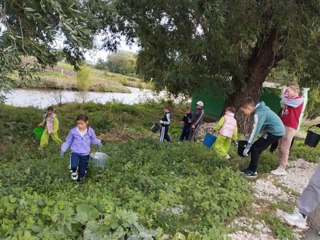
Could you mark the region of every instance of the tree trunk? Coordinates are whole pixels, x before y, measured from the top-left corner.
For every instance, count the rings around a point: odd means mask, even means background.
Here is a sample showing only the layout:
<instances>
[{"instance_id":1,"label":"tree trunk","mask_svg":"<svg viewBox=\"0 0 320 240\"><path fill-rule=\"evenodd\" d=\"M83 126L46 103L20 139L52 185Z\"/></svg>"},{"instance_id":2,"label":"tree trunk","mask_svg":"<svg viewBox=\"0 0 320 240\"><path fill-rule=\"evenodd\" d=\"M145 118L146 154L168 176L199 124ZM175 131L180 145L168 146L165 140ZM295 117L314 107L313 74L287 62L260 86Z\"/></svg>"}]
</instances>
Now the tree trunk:
<instances>
[{"instance_id":1,"label":"tree trunk","mask_svg":"<svg viewBox=\"0 0 320 240\"><path fill-rule=\"evenodd\" d=\"M256 102L258 102L261 92L263 83L271 70L281 58L275 54L274 45L276 43L278 36L278 31L274 29L270 31L269 35L262 37L262 40L257 43L247 63L247 76L244 82L234 76L233 80L234 88L234 92L228 96L225 102L225 107L230 106L234 106L238 110L236 116L238 121L239 131L242 133L248 133L251 128L251 117L247 117L242 114L239 110L242 100L247 97L251 97Z\"/></svg>"}]
</instances>

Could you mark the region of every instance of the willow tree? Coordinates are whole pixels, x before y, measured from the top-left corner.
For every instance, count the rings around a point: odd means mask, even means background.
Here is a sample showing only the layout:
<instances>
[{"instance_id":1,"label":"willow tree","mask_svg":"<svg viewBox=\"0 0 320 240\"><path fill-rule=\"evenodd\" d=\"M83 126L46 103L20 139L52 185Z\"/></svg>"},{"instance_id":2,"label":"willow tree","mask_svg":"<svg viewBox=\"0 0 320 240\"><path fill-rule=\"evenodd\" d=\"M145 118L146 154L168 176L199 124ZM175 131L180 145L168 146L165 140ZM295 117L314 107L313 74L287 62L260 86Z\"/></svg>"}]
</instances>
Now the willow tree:
<instances>
[{"instance_id":1,"label":"willow tree","mask_svg":"<svg viewBox=\"0 0 320 240\"><path fill-rule=\"evenodd\" d=\"M319 32L320 16L320 5L318 0L290 0L286 1L270 0L188 0L184 1L172 0L146 0L134 1L116 0L116 5L119 15L118 21L123 23L122 28L124 34L130 39L136 38L141 48L138 58L138 69L147 81L153 81L158 89L165 88L174 94L181 93L191 94L203 83L214 85L227 95L225 105L239 106L240 100L248 96L258 100L262 89L262 85L271 70L276 67L280 61L287 60L292 65L298 64L299 55L308 49L310 37ZM315 53L318 57L320 52L315 52Z\"/></svg>"},{"instance_id":2,"label":"willow tree","mask_svg":"<svg viewBox=\"0 0 320 240\"><path fill-rule=\"evenodd\" d=\"M0 91L11 89L14 85L17 74L20 79L26 81L33 78L33 73L43 66L55 64L61 52L57 50L55 43L59 38L63 38L63 53L67 60L77 68L84 58L84 50L92 47L92 40L95 33L106 30L112 30L112 8L108 0L34 0L0 0ZM108 48L113 48L115 43L108 39L106 42ZM26 56L32 56L35 61L23 60Z\"/></svg>"}]
</instances>

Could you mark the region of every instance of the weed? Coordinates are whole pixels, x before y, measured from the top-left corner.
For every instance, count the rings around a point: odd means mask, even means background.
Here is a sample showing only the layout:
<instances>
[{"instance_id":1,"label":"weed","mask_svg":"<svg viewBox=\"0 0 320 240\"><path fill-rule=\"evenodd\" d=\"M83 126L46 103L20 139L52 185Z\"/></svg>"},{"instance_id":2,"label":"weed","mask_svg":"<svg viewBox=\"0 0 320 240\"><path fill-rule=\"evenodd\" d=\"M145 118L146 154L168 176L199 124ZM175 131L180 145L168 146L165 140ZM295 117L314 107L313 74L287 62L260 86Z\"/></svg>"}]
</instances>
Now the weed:
<instances>
[{"instance_id":1,"label":"weed","mask_svg":"<svg viewBox=\"0 0 320 240\"><path fill-rule=\"evenodd\" d=\"M280 240L291 240L296 239L292 231L292 229L282 222L280 220L278 217L272 216L267 214L263 214L259 217L261 217L261 219L265 221L271 229L274 235Z\"/></svg>"}]
</instances>

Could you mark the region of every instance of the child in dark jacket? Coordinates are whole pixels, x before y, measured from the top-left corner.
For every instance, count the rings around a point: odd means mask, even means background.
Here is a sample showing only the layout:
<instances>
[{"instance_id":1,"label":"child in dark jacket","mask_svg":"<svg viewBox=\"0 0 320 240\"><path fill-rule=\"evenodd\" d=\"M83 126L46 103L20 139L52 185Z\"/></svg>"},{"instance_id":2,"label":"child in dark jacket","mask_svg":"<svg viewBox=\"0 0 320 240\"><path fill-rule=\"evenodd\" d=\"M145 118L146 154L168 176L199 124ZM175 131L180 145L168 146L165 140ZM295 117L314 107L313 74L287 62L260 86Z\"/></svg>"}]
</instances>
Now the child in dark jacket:
<instances>
[{"instance_id":1,"label":"child in dark jacket","mask_svg":"<svg viewBox=\"0 0 320 240\"><path fill-rule=\"evenodd\" d=\"M164 115L160 121L159 121L161 125L160 134L160 142L163 142L165 140L171 142L171 139L168 132L169 132L169 127L171 120L171 115L168 107L164 107Z\"/></svg>"},{"instance_id":2,"label":"child in dark jacket","mask_svg":"<svg viewBox=\"0 0 320 240\"><path fill-rule=\"evenodd\" d=\"M179 142L183 142L181 141L185 140L187 141L189 138L189 136L191 124L190 122L192 118L192 113L190 111L190 107L186 107L185 112L185 114L182 120L184 123L183 130L182 128L182 133L180 137Z\"/></svg>"},{"instance_id":3,"label":"child in dark jacket","mask_svg":"<svg viewBox=\"0 0 320 240\"><path fill-rule=\"evenodd\" d=\"M88 116L82 114L77 117L76 123L77 121L77 126L72 129L69 133L65 141L61 147L61 151L60 155L62 158L69 147L70 147L71 151L70 167L71 171L71 176L72 180L80 181L84 176L87 169L90 151L90 145L93 144L101 148L102 144L100 140L96 137L94 130L89 126Z\"/></svg>"},{"instance_id":4,"label":"child in dark jacket","mask_svg":"<svg viewBox=\"0 0 320 240\"><path fill-rule=\"evenodd\" d=\"M202 101L198 101L196 104L196 110L192 115L192 117L190 121L189 122L191 126L190 129L189 137L189 141L196 141L196 137L197 131L201 124L204 116L204 109L203 111L204 104Z\"/></svg>"}]
</instances>

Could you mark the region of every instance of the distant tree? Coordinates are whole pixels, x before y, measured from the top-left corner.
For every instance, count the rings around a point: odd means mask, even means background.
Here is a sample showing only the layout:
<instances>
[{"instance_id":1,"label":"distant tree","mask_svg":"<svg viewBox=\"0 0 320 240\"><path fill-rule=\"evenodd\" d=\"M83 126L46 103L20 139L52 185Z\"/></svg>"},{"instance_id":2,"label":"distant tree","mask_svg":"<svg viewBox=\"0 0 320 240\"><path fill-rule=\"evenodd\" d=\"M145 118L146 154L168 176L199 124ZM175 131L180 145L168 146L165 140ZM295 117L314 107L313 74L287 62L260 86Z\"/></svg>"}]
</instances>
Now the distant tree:
<instances>
[{"instance_id":1,"label":"distant tree","mask_svg":"<svg viewBox=\"0 0 320 240\"><path fill-rule=\"evenodd\" d=\"M120 74L133 76L136 72L136 55L132 53L128 52L116 52L118 53L113 53L109 54L108 59L104 66L110 71L116 73L120 73Z\"/></svg>"},{"instance_id":2,"label":"distant tree","mask_svg":"<svg viewBox=\"0 0 320 240\"><path fill-rule=\"evenodd\" d=\"M80 66L76 74L76 77L78 81L78 83L80 90L85 91L89 90L90 86L90 73L91 71L89 67L85 66Z\"/></svg>"}]
</instances>

